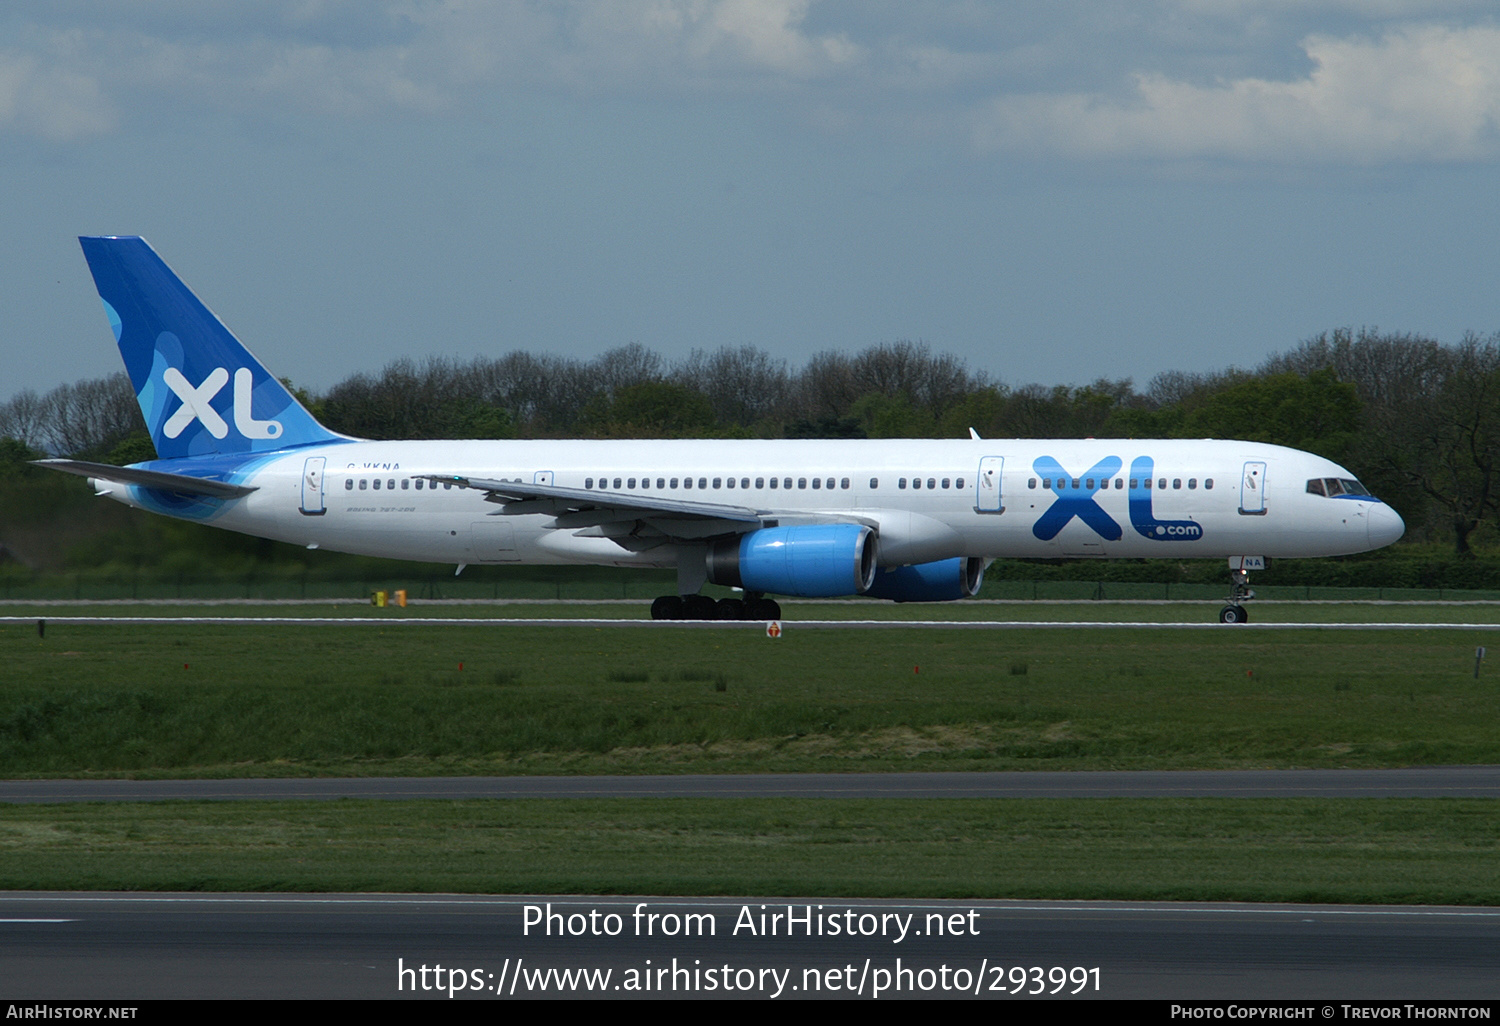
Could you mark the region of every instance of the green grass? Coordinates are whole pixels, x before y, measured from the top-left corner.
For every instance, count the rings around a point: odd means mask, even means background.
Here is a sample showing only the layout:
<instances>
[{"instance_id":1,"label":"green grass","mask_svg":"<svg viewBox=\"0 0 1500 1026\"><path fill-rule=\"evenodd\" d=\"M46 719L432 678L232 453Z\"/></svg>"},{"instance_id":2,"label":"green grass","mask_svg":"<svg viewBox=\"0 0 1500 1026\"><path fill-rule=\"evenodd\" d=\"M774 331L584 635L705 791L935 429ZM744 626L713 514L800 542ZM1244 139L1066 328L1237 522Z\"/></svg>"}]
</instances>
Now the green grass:
<instances>
[{"instance_id":1,"label":"green grass","mask_svg":"<svg viewBox=\"0 0 1500 1026\"><path fill-rule=\"evenodd\" d=\"M838 602L789 606L788 632L774 641L757 631L399 624L412 616L641 616L634 606L462 606L161 609L167 614L359 615L379 622L342 625L70 625L0 624L0 774L7 776L189 776L1357 766L1500 762L1491 677L1473 680L1473 652L1490 634L1472 630L1124 630L1105 628L902 631L900 618L1198 620L1213 606L1108 604L896 606ZM941 800L526 800L502 801L183 802L0 807L0 889L299 890L983 897L1500 904L1500 843L1491 800ZM1496 621L1494 606L1329 606L1256 606L1257 620ZM796 619L889 616L889 630L798 630Z\"/></svg>"},{"instance_id":2,"label":"green grass","mask_svg":"<svg viewBox=\"0 0 1500 1026\"><path fill-rule=\"evenodd\" d=\"M249 802L0 807L0 889L412 891L523 893L791 895L1476 904L1500 904L1500 845L1491 801L1379 799L936 800L604 800Z\"/></svg>"},{"instance_id":3,"label":"green grass","mask_svg":"<svg viewBox=\"0 0 1500 1026\"><path fill-rule=\"evenodd\" d=\"M1111 628L971 630L802 630L793 623L779 640L755 630L646 630L618 627L351 625L51 625L41 640L32 624L0 624L0 774L7 776L197 776L575 773L1392 766L1500 762L1491 679L1473 680L1473 653L1489 634L1465 630L1119 630Z\"/></svg>"}]
</instances>

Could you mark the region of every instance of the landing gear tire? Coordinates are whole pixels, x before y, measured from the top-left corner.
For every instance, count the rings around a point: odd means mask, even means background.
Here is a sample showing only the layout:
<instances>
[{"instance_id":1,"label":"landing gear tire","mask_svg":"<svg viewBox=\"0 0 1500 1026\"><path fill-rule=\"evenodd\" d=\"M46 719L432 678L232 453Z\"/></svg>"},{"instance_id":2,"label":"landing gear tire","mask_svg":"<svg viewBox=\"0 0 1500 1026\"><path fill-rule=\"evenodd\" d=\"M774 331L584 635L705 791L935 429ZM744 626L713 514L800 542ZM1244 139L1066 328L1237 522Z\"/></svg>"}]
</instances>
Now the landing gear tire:
<instances>
[{"instance_id":1,"label":"landing gear tire","mask_svg":"<svg viewBox=\"0 0 1500 1026\"><path fill-rule=\"evenodd\" d=\"M1219 622L1226 624L1242 624L1248 622L1248 612L1242 606L1234 605L1227 605L1221 609L1219 616Z\"/></svg>"},{"instance_id":2,"label":"landing gear tire","mask_svg":"<svg viewBox=\"0 0 1500 1026\"><path fill-rule=\"evenodd\" d=\"M711 597L699 594L682 596L683 606L683 618L690 620L711 620L716 619L715 611L716 603Z\"/></svg>"},{"instance_id":3,"label":"landing gear tire","mask_svg":"<svg viewBox=\"0 0 1500 1026\"><path fill-rule=\"evenodd\" d=\"M781 619L781 608L775 600L762 598L749 601L745 604L745 619L755 621L772 621Z\"/></svg>"},{"instance_id":4,"label":"landing gear tire","mask_svg":"<svg viewBox=\"0 0 1500 1026\"><path fill-rule=\"evenodd\" d=\"M714 619L724 621L737 621L745 618L745 604L742 600L731 598L719 599L714 608Z\"/></svg>"},{"instance_id":5,"label":"landing gear tire","mask_svg":"<svg viewBox=\"0 0 1500 1026\"><path fill-rule=\"evenodd\" d=\"M673 595L667 595L656 598L651 605L651 619L656 620L678 620L683 619L683 600L681 596Z\"/></svg>"}]
</instances>

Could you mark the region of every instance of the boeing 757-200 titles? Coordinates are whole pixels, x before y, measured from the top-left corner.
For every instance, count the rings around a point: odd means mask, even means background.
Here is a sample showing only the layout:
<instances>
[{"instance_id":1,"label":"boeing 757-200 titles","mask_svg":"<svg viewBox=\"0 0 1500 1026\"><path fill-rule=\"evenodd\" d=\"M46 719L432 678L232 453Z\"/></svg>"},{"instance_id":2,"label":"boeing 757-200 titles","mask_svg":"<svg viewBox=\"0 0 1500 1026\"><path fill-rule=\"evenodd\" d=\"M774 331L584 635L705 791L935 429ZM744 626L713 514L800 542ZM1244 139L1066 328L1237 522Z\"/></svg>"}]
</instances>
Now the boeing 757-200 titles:
<instances>
[{"instance_id":1,"label":"boeing 757-200 titles","mask_svg":"<svg viewBox=\"0 0 1500 1026\"><path fill-rule=\"evenodd\" d=\"M1228 558L1233 589L1220 620L1244 622L1248 572L1275 558L1333 556L1392 544L1404 531L1402 519L1343 468L1317 455L1265 443L1225 440L989 440L751 440L555 440L373 441L342 436L320 425L138 237L84 237L80 241L160 458L122 468L58 458L41 464L90 478L98 492L134 507L303 546L411 560L468 564L544 563L676 568L677 592L652 603L653 618L778 619L776 596L871 596L899 601L946 601L975 595L988 562L1000 557ZM713 599L699 593L706 581L739 589L744 598Z\"/></svg>"}]
</instances>

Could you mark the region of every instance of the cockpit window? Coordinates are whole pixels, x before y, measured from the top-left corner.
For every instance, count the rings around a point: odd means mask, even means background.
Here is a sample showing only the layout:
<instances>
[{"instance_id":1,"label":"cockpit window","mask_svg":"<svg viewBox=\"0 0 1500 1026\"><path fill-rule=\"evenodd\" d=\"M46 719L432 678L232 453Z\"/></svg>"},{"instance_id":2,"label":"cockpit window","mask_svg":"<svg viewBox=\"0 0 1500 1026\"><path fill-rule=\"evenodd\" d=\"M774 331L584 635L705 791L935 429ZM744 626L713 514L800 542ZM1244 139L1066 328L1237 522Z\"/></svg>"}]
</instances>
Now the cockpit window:
<instances>
[{"instance_id":1,"label":"cockpit window","mask_svg":"<svg viewBox=\"0 0 1500 1026\"><path fill-rule=\"evenodd\" d=\"M1334 478L1318 479L1309 479L1305 488L1308 493L1328 497L1349 496L1375 498L1369 489L1356 479L1340 479Z\"/></svg>"}]
</instances>

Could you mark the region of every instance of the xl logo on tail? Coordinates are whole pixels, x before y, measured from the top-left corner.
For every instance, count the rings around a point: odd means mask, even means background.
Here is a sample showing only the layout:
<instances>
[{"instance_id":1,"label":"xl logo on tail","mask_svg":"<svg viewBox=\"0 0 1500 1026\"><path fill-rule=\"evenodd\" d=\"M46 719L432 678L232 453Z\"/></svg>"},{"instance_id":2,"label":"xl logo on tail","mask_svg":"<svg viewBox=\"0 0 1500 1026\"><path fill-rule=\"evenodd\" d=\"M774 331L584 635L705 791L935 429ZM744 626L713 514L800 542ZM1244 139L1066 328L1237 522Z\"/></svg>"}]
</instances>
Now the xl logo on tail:
<instances>
[{"instance_id":1,"label":"xl logo on tail","mask_svg":"<svg viewBox=\"0 0 1500 1026\"><path fill-rule=\"evenodd\" d=\"M165 423L163 430L166 437L175 439L196 419L215 439L223 439L229 434L229 427L223 418L210 404L229 380L229 371L223 367L216 367L196 388L176 367L168 367L163 374L163 380L183 404ZM274 439L281 435L283 427L279 420L256 421L252 414L253 372L246 367L235 371L232 408L235 427L242 436L251 439Z\"/></svg>"}]
</instances>

